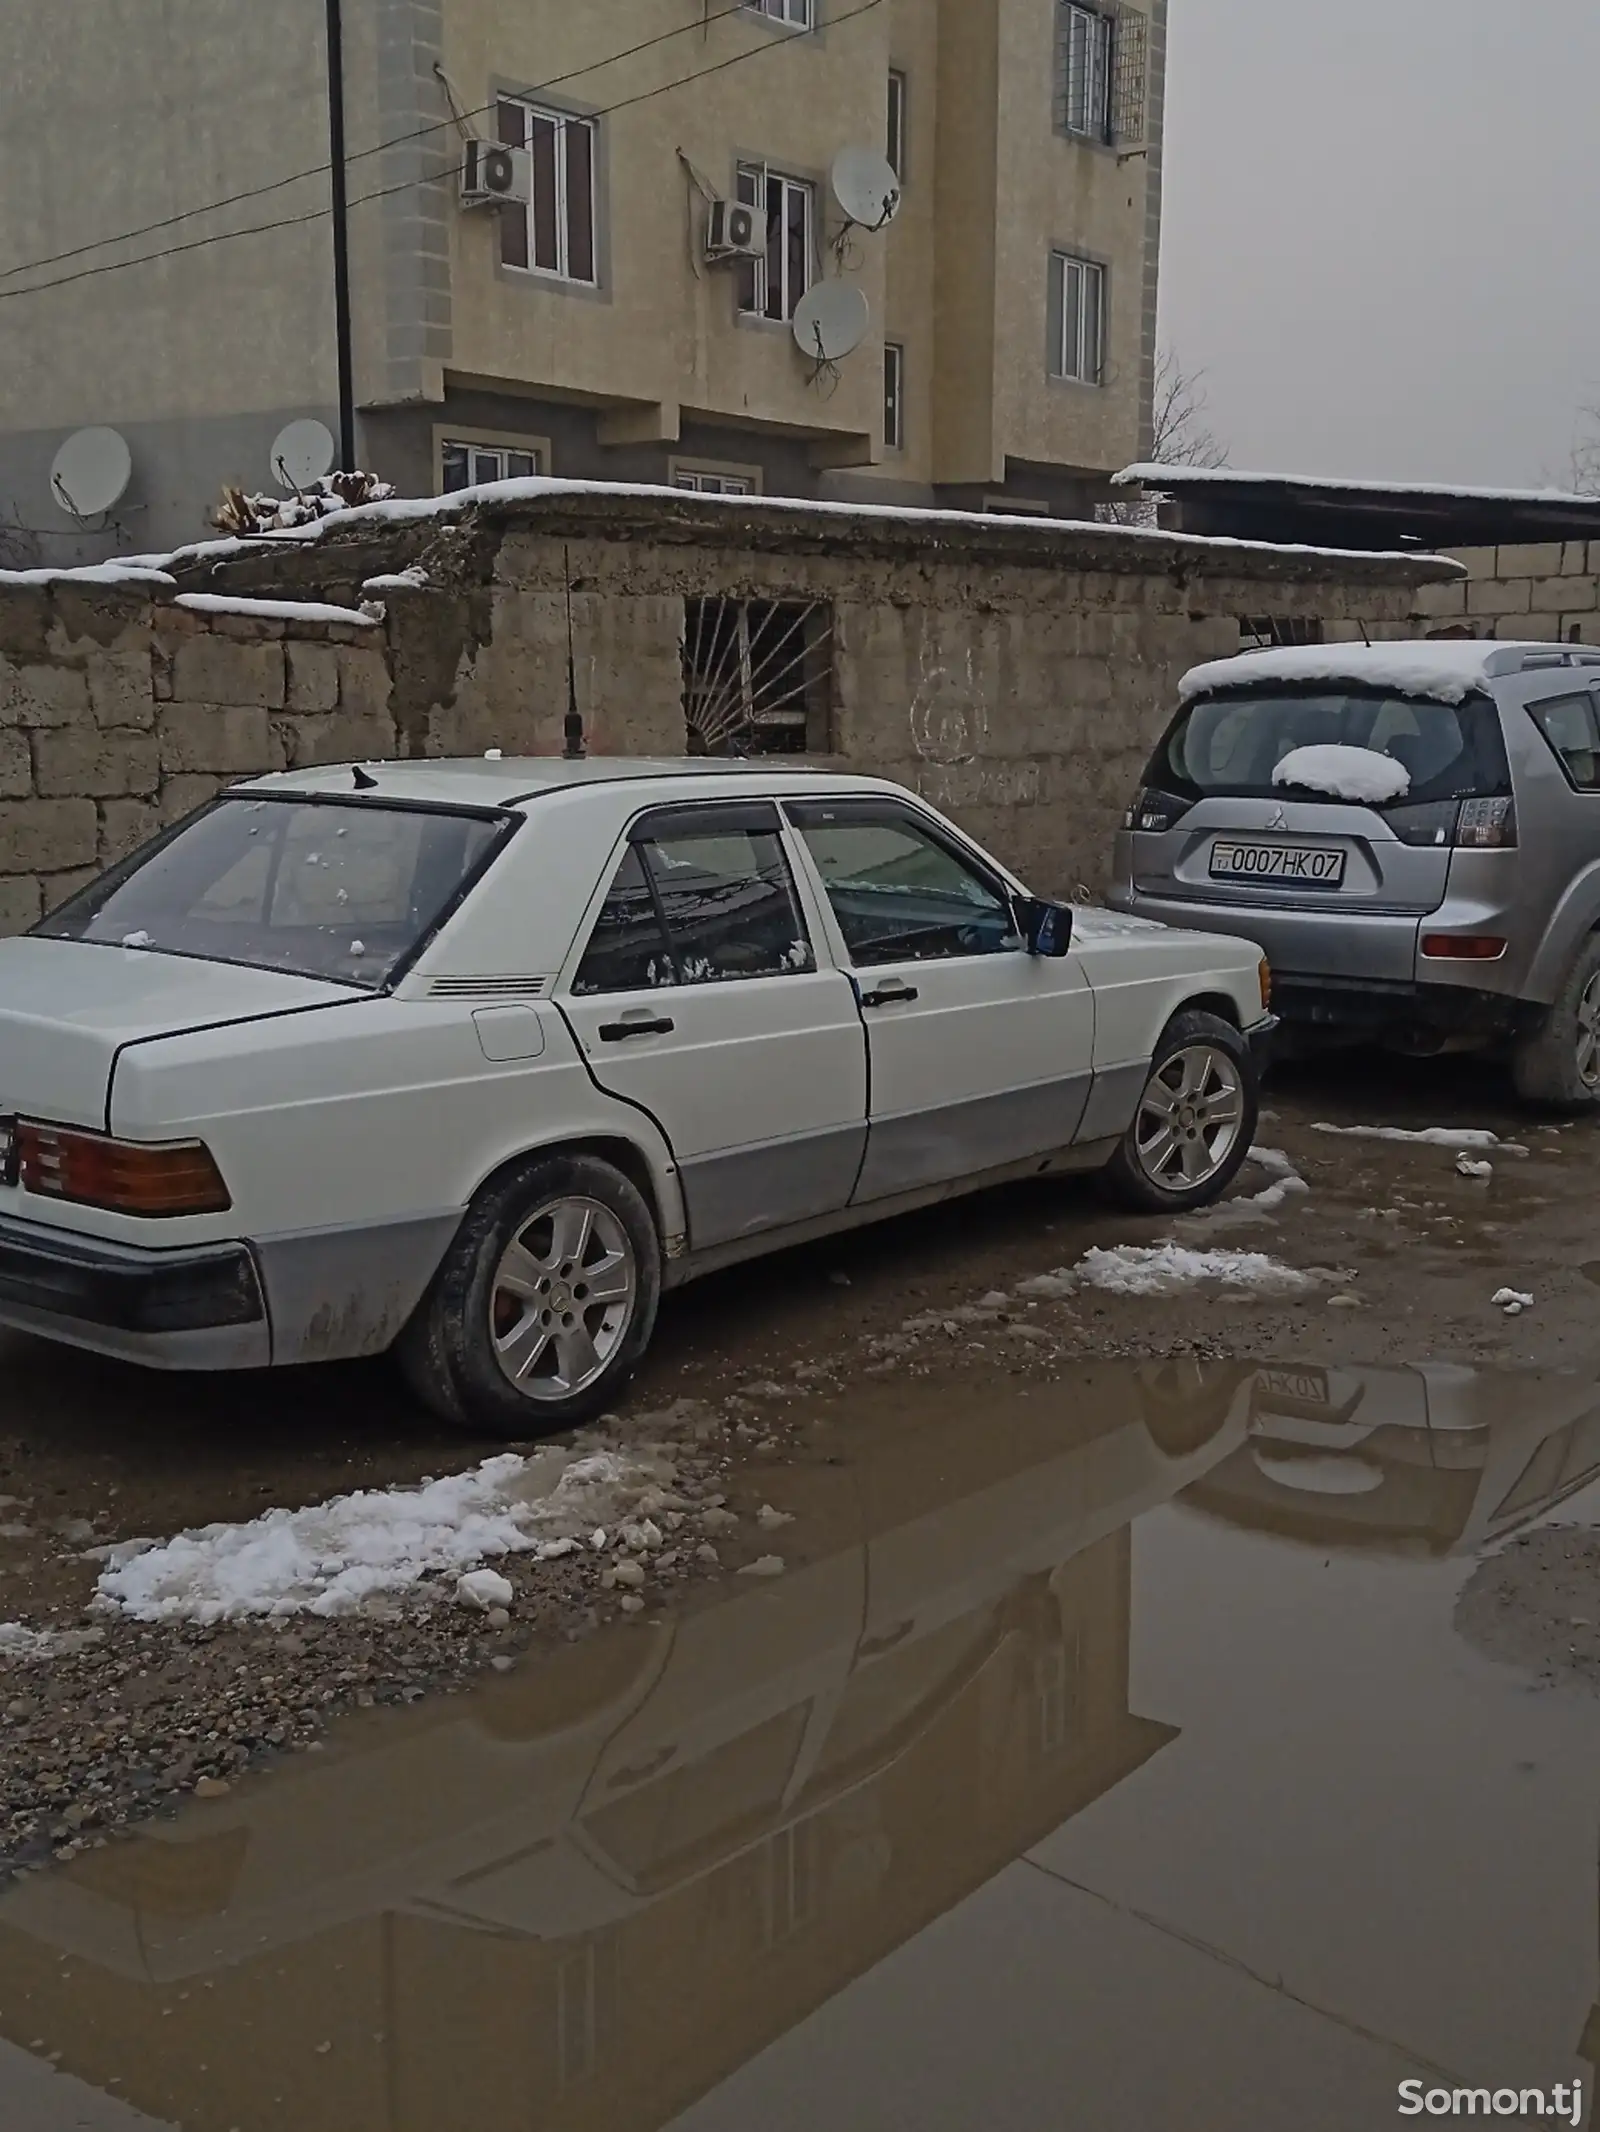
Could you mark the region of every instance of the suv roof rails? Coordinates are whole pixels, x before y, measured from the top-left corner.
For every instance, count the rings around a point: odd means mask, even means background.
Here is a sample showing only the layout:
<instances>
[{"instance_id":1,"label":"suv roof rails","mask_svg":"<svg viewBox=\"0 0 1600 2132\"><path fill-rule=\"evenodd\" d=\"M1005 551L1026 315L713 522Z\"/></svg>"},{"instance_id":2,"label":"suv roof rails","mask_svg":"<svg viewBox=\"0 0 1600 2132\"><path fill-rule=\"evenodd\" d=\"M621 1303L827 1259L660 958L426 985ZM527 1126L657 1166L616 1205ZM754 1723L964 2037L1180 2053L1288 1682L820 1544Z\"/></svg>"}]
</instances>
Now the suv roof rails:
<instances>
[{"instance_id":1,"label":"suv roof rails","mask_svg":"<svg viewBox=\"0 0 1600 2132\"><path fill-rule=\"evenodd\" d=\"M1573 646L1569 647L1552 646L1547 650L1542 648L1524 652L1521 662L1521 672L1600 665L1600 647Z\"/></svg>"}]
</instances>

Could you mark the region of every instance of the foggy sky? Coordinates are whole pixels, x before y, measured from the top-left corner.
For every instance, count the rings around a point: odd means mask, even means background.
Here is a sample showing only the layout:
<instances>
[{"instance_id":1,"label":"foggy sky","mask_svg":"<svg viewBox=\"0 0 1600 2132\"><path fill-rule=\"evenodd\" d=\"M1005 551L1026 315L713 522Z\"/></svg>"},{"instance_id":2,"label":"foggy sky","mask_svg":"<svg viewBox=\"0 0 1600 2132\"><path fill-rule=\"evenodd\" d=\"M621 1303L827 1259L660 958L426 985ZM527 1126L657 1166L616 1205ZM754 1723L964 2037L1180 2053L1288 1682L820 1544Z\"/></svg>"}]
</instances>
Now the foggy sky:
<instances>
[{"instance_id":1,"label":"foggy sky","mask_svg":"<svg viewBox=\"0 0 1600 2132\"><path fill-rule=\"evenodd\" d=\"M1600 400L1600 9L1596 0L1171 0L1161 332L1187 369L1205 369L1210 421L1238 468L1524 486L1566 482L1579 408Z\"/></svg>"}]
</instances>

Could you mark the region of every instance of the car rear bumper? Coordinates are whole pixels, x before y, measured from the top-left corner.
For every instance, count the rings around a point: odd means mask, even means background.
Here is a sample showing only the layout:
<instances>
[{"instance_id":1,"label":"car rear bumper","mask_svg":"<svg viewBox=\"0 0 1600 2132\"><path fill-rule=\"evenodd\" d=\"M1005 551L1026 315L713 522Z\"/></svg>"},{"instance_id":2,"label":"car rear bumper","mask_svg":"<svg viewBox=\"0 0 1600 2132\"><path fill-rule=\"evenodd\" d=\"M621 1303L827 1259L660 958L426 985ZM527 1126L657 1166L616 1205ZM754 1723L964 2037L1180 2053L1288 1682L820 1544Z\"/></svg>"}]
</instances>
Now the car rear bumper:
<instances>
[{"instance_id":1,"label":"car rear bumper","mask_svg":"<svg viewBox=\"0 0 1600 2132\"><path fill-rule=\"evenodd\" d=\"M8 1217L0 1219L0 1323L112 1356L173 1370L263 1367L271 1360L268 1318L258 1268L248 1245L231 1243L183 1251L146 1250L59 1231Z\"/></svg>"}]
</instances>

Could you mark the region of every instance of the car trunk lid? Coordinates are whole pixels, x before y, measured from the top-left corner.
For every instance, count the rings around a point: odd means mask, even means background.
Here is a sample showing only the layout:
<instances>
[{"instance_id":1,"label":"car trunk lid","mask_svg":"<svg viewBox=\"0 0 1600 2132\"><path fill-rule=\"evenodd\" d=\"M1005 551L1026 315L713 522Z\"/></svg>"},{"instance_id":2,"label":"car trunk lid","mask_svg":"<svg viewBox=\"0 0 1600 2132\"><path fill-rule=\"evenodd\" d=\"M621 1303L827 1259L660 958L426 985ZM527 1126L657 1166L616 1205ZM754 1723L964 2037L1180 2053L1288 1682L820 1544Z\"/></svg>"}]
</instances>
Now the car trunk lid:
<instances>
[{"instance_id":1,"label":"car trunk lid","mask_svg":"<svg viewBox=\"0 0 1600 2132\"><path fill-rule=\"evenodd\" d=\"M1331 799L1285 798L1277 800L1221 796L1201 799L1164 835L1135 835L1135 884L1143 893L1180 895L1186 901L1215 899L1233 906L1426 915L1445 900L1452 854L1448 843L1417 845L1402 840L1382 814L1364 805Z\"/></svg>"},{"instance_id":2,"label":"car trunk lid","mask_svg":"<svg viewBox=\"0 0 1600 2132\"><path fill-rule=\"evenodd\" d=\"M0 1115L20 1114L100 1130L106 1130L111 1079L118 1054L125 1046L152 1038L340 1004L367 996L351 987L314 978L193 958L53 939L23 938L0 942Z\"/></svg>"}]
</instances>

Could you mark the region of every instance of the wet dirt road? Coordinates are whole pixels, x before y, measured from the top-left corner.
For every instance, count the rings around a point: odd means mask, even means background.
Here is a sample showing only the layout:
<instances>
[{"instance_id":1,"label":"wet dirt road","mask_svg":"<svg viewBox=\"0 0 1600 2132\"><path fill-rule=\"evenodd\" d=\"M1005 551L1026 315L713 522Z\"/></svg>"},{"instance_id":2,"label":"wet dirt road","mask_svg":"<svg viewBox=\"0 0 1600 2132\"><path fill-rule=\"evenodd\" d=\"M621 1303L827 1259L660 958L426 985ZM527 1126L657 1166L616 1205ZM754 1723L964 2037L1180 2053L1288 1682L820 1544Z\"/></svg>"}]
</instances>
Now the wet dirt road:
<instances>
[{"instance_id":1,"label":"wet dirt road","mask_svg":"<svg viewBox=\"0 0 1600 2132\"><path fill-rule=\"evenodd\" d=\"M1035 1377L952 1356L936 1375L805 1393L759 1484L789 1524L781 1579L720 1581L527 1659L464 1695L349 1719L319 1752L18 1885L0 1901L0 2120L12 2132L167 2125L205 2132L472 2132L496 2124L557 2132L899 2132L1141 2132L1160 2124L1207 2132L1345 2132L1394 2120L1400 2084L1592 2090L1600 2047L1600 1607L1574 1603L1571 1561L1600 1546L1600 1385L1593 1371L1064 1361ZM1554 1544L1570 1562L1565 1583L1539 1557Z\"/></svg>"}]
</instances>

